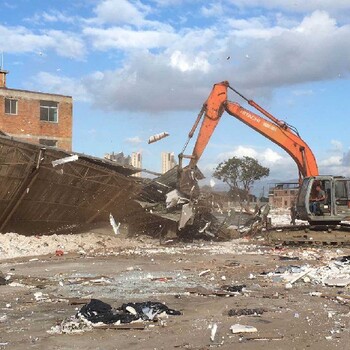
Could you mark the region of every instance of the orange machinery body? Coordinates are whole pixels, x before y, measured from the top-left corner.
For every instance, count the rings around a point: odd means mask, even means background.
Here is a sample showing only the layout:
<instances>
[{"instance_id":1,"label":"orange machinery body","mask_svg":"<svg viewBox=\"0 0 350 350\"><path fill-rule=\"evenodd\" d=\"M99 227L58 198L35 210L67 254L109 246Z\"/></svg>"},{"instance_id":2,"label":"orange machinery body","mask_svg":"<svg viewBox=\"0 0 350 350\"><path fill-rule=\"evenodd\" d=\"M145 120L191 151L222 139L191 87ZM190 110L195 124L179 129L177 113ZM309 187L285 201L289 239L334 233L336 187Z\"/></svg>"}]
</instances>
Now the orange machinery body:
<instances>
[{"instance_id":1,"label":"orange machinery body","mask_svg":"<svg viewBox=\"0 0 350 350\"><path fill-rule=\"evenodd\" d=\"M186 195L191 196L198 191L198 184L193 185L193 181L187 181L195 178L196 166L212 135L224 111L244 123L276 144L287 152L296 163L299 173L300 188L296 206L300 220L308 220L310 224L323 225L334 225L346 220L350 220L350 179L339 176L320 176L316 160L310 148L301 138L296 130L286 123L277 119L253 101L247 99L237 91L232 88L227 81L225 81L214 85L210 95L204 104L189 134L188 139L182 152L179 156L179 189ZM316 184L320 184L327 193L327 201L323 205L322 214L318 215L311 211L309 203L312 197L312 191ZM252 112L233 102L227 100L227 88L234 91L265 116L265 118ZM192 153L189 157L183 153L203 117L203 119L197 139ZM189 158L190 162L186 168L182 169L182 158Z\"/></svg>"},{"instance_id":2,"label":"orange machinery body","mask_svg":"<svg viewBox=\"0 0 350 350\"><path fill-rule=\"evenodd\" d=\"M248 103L266 115L270 120L264 118L244 108L237 103L231 102L227 100L227 90L230 84L225 81L214 85L212 91L204 105L202 110L205 114L193 152L190 160L189 167L192 168L196 165L208 143L224 111L246 124L285 150L290 155L297 165L300 179L305 177L316 176L319 174L316 160L309 146L301 139L299 135L283 122L277 119L264 110L253 101L249 100ZM188 137L192 137L200 119L199 115L197 120Z\"/></svg>"}]
</instances>

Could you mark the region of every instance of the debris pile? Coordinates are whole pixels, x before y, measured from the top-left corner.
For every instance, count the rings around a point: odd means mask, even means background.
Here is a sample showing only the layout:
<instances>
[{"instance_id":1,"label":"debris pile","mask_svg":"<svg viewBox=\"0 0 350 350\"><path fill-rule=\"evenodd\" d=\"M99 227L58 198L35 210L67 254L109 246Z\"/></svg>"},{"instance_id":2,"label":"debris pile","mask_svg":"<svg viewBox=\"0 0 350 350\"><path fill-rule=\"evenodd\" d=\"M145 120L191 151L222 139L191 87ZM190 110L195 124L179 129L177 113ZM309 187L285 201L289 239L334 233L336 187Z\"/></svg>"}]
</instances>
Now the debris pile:
<instances>
[{"instance_id":1,"label":"debris pile","mask_svg":"<svg viewBox=\"0 0 350 350\"><path fill-rule=\"evenodd\" d=\"M71 234L32 236L25 236L12 232L1 235L0 250L0 259L8 259L20 257L26 257L51 254L58 256L71 252L75 252L84 255L88 252L90 253L108 249L112 249L129 246L130 247L135 246L136 243L126 238L120 238L115 235L95 233L92 232L88 233Z\"/></svg>"},{"instance_id":2,"label":"debris pile","mask_svg":"<svg viewBox=\"0 0 350 350\"><path fill-rule=\"evenodd\" d=\"M350 256L343 256L336 259L334 259L325 265L318 267L311 267L307 264L302 266L294 265L283 266L279 267L273 272L267 273L268 276L272 277L273 281L278 282L287 282L286 287L288 290L296 281L302 280L305 282L310 282L317 285L318 284L325 286L330 286L345 287L350 285Z\"/></svg>"},{"instance_id":3,"label":"debris pile","mask_svg":"<svg viewBox=\"0 0 350 350\"><path fill-rule=\"evenodd\" d=\"M181 312L167 307L166 305L159 302L152 302L152 301L132 303L126 303L115 309L110 305L98 299L91 299L91 301L80 309L76 315L67 319L62 321L59 325L53 326L48 332L52 334L56 333L56 334L79 333L103 326L110 325L116 326L136 322L141 322L148 321L157 322L159 318L164 317L164 315L181 315Z\"/></svg>"}]
</instances>

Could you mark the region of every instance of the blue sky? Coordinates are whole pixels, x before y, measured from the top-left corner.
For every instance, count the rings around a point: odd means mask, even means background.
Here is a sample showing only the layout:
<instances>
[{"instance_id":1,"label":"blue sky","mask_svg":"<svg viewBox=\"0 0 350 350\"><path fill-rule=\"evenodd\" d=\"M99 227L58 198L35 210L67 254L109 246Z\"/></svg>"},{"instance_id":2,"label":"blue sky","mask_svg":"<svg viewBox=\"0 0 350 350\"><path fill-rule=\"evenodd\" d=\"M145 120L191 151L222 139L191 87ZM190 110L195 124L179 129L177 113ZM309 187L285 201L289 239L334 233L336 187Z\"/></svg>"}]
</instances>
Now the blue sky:
<instances>
[{"instance_id":1,"label":"blue sky","mask_svg":"<svg viewBox=\"0 0 350 350\"><path fill-rule=\"evenodd\" d=\"M214 83L227 80L237 89L260 104L277 117L295 126L314 152L322 174L350 175L350 149L349 126L350 104L349 92L350 50L350 0L283 0L224 0L220 1L178 0L78 0L72 1L0 0L0 50L4 52L4 68L9 70L8 87L43 91L71 95L74 99L73 147L75 151L99 156L112 151L128 153L142 151L144 168L160 172L160 152L165 151L180 152L199 110L209 94ZM271 169L271 178L282 179L297 178L297 168L285 152L229 115L224 115L199 164L208 177L217 164L231 156L252 156ZM149 136L164 131L170 132L169 137L151 145L146 144ZM230 99L245 105L239 97L230 94Z\"/></svg>"}]
</instances>

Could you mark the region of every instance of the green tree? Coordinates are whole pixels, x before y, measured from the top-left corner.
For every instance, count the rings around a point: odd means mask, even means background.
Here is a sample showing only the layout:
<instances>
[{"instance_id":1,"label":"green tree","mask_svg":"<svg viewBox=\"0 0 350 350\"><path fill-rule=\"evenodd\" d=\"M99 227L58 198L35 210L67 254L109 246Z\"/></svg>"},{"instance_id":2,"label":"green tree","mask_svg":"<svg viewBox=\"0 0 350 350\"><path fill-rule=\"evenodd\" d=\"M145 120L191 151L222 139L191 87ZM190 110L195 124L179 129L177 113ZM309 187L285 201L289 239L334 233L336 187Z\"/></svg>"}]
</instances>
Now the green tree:
<instances>
[{"instance_id":1,"label":"green tree","mask_svg":"<svg viewBox=\"0 0 350 350\"><path fill-rule=\"evenodd\" d=\"M242 157L244 158L233 157L225 161L220 163L216 168L213 174L214 177L228 184L230 188L230 193L236 195L240 192L239 189L243 190L246 195L248 195L251 187L255 181L260 179L269 175L269 168L262 166L256 159L246 156Z\"/></svg>"}]
</instances>

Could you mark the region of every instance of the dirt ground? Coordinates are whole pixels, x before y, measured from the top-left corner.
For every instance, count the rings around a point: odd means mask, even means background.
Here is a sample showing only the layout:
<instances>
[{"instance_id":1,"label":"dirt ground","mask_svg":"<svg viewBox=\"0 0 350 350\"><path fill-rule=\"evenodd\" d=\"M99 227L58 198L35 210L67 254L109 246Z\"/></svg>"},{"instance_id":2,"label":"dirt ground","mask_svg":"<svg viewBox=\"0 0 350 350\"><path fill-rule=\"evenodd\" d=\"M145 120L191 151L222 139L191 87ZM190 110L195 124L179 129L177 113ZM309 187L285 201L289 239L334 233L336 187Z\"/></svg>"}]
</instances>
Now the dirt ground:
<instances>
[{"instance_id":1,"label":"dirt ground","mask_svg":"<svg viewBox=\"0 0 350 350\"><path fill-rule=\"evenodd\" d=\"M331 287L314 283L311 279L301 278L286 289L286 282L271 273L281 266L321 266L326 264L334 257L350 254L350 249L341 248L277 248L260 241L236 240L222 243L200 242L189 243L171 242L161 246L159 241L144 237L131 240L120 237L113 248L109 242L108 250L103 243L113 240L109 233L103 233L101 246L98 250L64 254L63 256L49 255L2 260L0 267L9 284L0 286L0 349L206 349L289 349L347 349L350 342L350 292L348 287ZM117 307L126 302L145 301L151 300L163 302L169 307L183 312L181 316L169 316L161 322L147 323L145 329L95 329L78 334L49 334L49 330L64 319L74 315L83 305L71 305L72 299L96 298ZM231 296L200 295L200 293L188 293L201 287L214 291L223 285L246 285L242 292ZM263 315L229 316L228 310L242 308L264 308ZM229 329L234 324L254 326L259 332L234 334ZM211 341L211 329L215 323L218 327L215 336ZM294 257L301 260L281 260L280 256ZM35 295L40 291L40 295L42 300L36 300Z\"/></svg>"}]
</instances>

